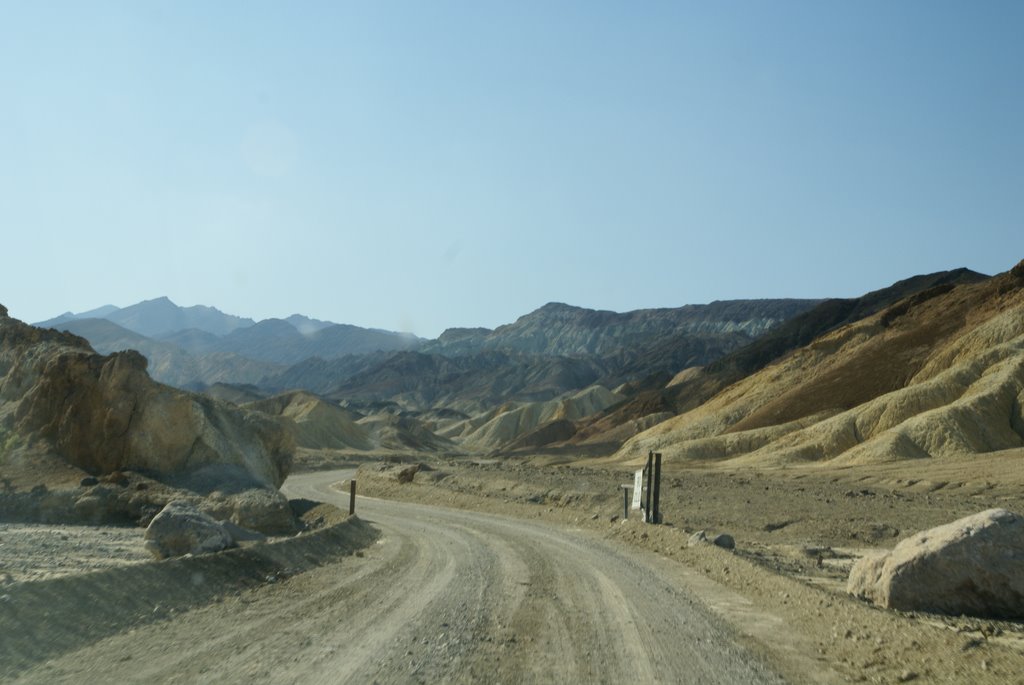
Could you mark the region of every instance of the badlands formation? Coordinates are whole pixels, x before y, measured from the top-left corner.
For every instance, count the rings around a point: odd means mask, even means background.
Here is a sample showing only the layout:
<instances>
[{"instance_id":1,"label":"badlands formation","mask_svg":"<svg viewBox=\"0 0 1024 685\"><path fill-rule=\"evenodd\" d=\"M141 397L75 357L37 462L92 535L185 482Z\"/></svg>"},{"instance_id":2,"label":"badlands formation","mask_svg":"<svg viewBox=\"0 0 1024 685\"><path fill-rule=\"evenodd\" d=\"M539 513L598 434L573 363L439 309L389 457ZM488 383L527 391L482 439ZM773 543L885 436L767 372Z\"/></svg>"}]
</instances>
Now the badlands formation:
<instances>
[{"instance_id":1,"label":"badlands formation","mask_svg":"<svg viewBox=\"0 0 1024 685\"><path fill-rule=\"evenodd\" d=\"M289 471L358 466L361 493L528 518L585 530L675 563L702 578L709 602L728 617L739 599L714 604L724 588L790 627L812 659L843 681L1012 683L1024 670L1024 628L1016 604L992 600L992 590L1020 592L1020 567L996 568L1000 549L1018 549L1024 503L1024 262L992 279L964 270L916 277L854 300L746 303L696 311L660 310L624 317L552 304L501 329L450 330L436 342L387 337L394 348L297 361L273 359L300 324L317 350L356 332L305 319L270 325L213 317L229 333L170 332L162 342L191 345L189 355L229 354L232 365L275 364L258 382L224 382L217 371L199 395L152 382L141 354L123 351L100 356L79 336L26 326L0 312L0 449L4 520L146 523L169 501L185 499L204 516L273 534L302 527L313 503L289 505L277 491ZM622 485L651 450L664 454L663 527L622 519ZM933 579L936 570L913 556L939 539L952 540L965 562L940 576L959 579L943 593L963 601L923 605L907 591L934 584L884 581L885 573ZM125 336L88 316L75 326ZM730 551L693 541L727 538L735 544ZM983 556L960 544L973 537L988 548ZM242 338L252 359L227 345ZM114 326L143 320L133 311ZM758 641L758 627L739 628ZM893 608L883 613L863 600Z\"/></svg>"},{"instance_id":2,"label":"badlands formation","mask_svg":"<svg viewBox=\"0 0 1024 685\"><path fill-rule=\"evenodd\" d=\"M874 464L1015 450L1024 446L1024 269L1023 262L1009 272L982 283L954 287L942 286L918 293L877 314L828 333L726 389L697 408L659 424L629 440L615 456L627 461L650 450L661 451L674 462L717 463L726 466L780 466L813 462L836 466Z\"/></svg>"},{"instance_id":3,"label":"badlands formation","mask_svg":"<svg viewBox=\"0 0 1024 685\"><path fill-rule=\"evenodd\" d=\"M466 461L436 459L410 483L398 483L399 466L364 466L358 474L366 493L540 519L589 529L678 561L783 617L796 633L814 634L817 656L851 682L1019 682L1024 669L1024 608L1021 604L1024 493L1024 262L992 279L966 273L885 299L795 345L774 347L756 342L719 362L683 370L661 388L616 388L626 398L573 425L577 435L621 435L624 441L612 454L583 459L570 449L538 449L516 456ZM665 526L646 526L622 517L622 486L651 450L664 454L662 504ZM727 553L692 545L695 538L711 540L724 533L736 543ZM795 324L804 329L835 303L825 303ZM691 407L679 389L703 399ZM897 610L883 614L866 602Z\"/></svg>"},{"instance_id":4,"label":"badlands formation","mask_svg":"<svg viewBox=\"0 0 1024 685\"><path fill-rule=\"evenodd\" d=\"M240 408L153 382L147 373L147 360L136 351L123 351L104 356L93 351L87 341L72 334L33 327L12 318L0 307L0 471L5 489L0 505L5 519L51 522L94 523L148 522L166 503L178 497L192 500L234 523L274 533L294 531L291 512L277 489L288 475L294 452L294 437L287 423L266 414Z\"/></svg>"}]
</instances>

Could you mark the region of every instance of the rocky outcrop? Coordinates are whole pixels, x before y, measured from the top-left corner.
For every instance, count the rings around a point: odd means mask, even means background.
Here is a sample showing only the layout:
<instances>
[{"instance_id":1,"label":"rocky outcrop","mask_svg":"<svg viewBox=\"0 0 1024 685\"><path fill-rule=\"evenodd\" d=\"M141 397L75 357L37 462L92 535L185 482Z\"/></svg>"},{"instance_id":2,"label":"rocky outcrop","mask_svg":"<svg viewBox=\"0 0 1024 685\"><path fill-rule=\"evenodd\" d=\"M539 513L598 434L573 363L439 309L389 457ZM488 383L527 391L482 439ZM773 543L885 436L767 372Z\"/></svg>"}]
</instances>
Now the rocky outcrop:
<instances>
[{"instance_id":1,"label":"rocky outcrop","mask_svg":"<svg viewBox=\"0 0 1024 685\"><path fill-rule=\"evenodd\" d=\"M235 544L226 528L190 502L176 500L167 504L161 512L155 516L147 528L144 535L146 548L156 559L161 559L189 554L199 554L216 552L230 547Z\"/></svg>"},{"instance_id":2,"label":"rocky outcrop","mask_svg":"<svg viewBox=\"0 0 1024 685\"><path fill-rule=\"evenodd\" d=\"M94 352L85 340L67 333L32 327L4 315L0 320L0 432L17 436L19 443L38 451L55 453L74 466L95 474L126 470L169 476L184 475L211 465L232 465L254 484L278 488L289 471L295 442L280 420L158 384L148 376L146 359L134 350L102 356Z\"/></svg>"},{"instance_id":3,"label":"rocky outcrop","mask_svg":"<svg viewBox=\"0 0 1024 685\"><path fill-rule=\"evenodd\" d=\"M188 502L226 526L236 541L255 538L241 537L235 532L246 530L258 536L282 536L296 534L301 526L289 501L279 492L269 488L247 486L245 474L220 474L214 481L232 487L227 491L220 489L211 491L200 479L193 477L182 487L155 480L134 472L117 472L99 478L87 477L76 487L65 484L51 488L42 483L30 489L0 488L0 520L14 522L62 523L78 525L136 525L145 527L171 501Z\"/></svg>"},{"instance_id":4,"label":"rocky outcrop","mask_svg":"<svg viewBox=\"0 0 1024 685\"><path fill-rule=\"evenodd\" d=\"M406 484L414 482L417 473L430 470L425 465L416 463L412 464L400 464L382 463L372 467L368 466L359 468L365 474L372 474L372 477L396 482L400 484Z\"/></svg>"},{"instance_id":5,"label":"rocky outcrop","mask_svg":"<svg viewBox=\"0 0 1024 685\"><path fill-rule=\"evenodd\" d=\"M250 488L237 493L227 494L217 491L210 494L200 505L202 509L220 521L226 521L242 527L268 535L290 535L298 531L297 524L292 510L286 497L279 492L268 489Z\"/></svg>"},{"instance_id":6,"label":"rocky outcrop","mask_svg":"<svg viewBox=\"0 0 1024 685\"><path fill-rule=\"evenodd\" d=\"M855 564L848 579L847 592L884 607L911 611L916 610L950 614L1010 618L1024 618L1024 517L1002 509L991 509L921 533L899 543L892 551L864 557Z\"/></svg>"},{"instance_id":7,"label":"rocky outcrop","mask_svg":"<svg viewBox=\"0 0 1024 685\"><path fill-rule=\"evenodd\" d=\"M717 534L709 538L706 530L700 530L690 536L687 543L687 547L693 547L705 544L713 545L728 550L735 550L735 541L732 535L723 533Z\"/></svg>"},{"instance_id":8,"label":"rocky outcrop","mask_svg":"<svg viewBox=\"0 0 1024 685\"><path fill-rule=\"evenodd\" d=\"M397 467L393 474L397 482L404 484L413 482L416 473L420 470L420 467L417 463L409 466Z\"/></svg>"}]
</instances>

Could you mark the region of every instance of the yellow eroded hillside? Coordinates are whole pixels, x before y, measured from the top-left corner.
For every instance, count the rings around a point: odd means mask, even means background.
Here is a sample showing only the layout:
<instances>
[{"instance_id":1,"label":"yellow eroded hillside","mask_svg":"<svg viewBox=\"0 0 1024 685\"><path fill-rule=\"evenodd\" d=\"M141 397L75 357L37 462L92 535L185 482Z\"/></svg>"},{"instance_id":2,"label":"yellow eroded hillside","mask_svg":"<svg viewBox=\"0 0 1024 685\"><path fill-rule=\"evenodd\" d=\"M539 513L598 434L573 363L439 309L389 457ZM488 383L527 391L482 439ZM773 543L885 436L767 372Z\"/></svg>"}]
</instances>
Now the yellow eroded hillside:
<instances>
[{"instance_id":1,"label":"yellow eroded hillside","mask_svg":"<svg viewBox=\"0 0 1024 685\"><path fill-rule=\"evenodd\" d=\"M730 386L703 405L635 436L615 456L621 460L633 460L655 449L676 460L723 462L732 465L780 465L810 461L846 465L997 451L1024 446L1024 268L1020 267L984 283L921 293L863 321L832 331L757 373Z\"/></svg>"}]
</instances>

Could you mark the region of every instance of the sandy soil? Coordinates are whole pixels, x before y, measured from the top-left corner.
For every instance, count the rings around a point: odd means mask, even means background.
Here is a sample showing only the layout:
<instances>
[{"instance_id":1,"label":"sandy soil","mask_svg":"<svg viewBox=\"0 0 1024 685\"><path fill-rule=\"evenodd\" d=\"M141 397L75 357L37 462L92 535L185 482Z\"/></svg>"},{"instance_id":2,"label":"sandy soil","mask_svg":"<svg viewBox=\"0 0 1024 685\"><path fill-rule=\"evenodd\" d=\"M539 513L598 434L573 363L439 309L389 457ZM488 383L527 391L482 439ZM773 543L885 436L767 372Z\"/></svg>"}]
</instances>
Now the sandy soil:
<instances>
[{"instance_id":1,"label":"sandy soil","mask_svg":"<svg viewBox=\"0 0 1024 685\"><path fill-rule=\"evenodd\" d=\"M708 610L655 554L636 555L630 547L584 531L565 530L542 523L394 502L360 501L361 515L383 531L383 536L366 551L224 601L115 634L18 672L16 682L80 682L91 679L157 682L403 683L468 682L681 682L780 683L782 678L726 624ZM289 494L344 502L346 495L330 490L333 475L313 474L288 482Z\"/></svg>"},{"instance_id":2,"label":"sandy soil","mask_svg":"<svg viewBox=\"0 0 1024 685\"><path fill-rule=\"evenodd\" d=\"M360 511L386 534L363 555L352 556L370 540L365 533L338 541L308 542L268 559L240 549L227 565L207 557L180 562L212 566L184 571L168 564L139 564L142 574L124 566L139 560L141 530L6 525L0 532L6 574L0 616L0 676L32 682L77 682L90 678L195 682L371 682L465 682L523 678L536 682L629 679L623 659L641 663L649 681L671 680L711 654L707 682L771 681L778 672L788 682L909 682L1024 683L1024 623L882 611L847 596L842 588L848 568L865 549L890 547L910 533L994 506L1024 512L1020 453L1011 452L978 459L837 470L794 468L753 472L665 468L662 506L665 526L622 520L621 485L632 479L624 468L575 464L551 457L513 460L435 460L409 484L400 484L368 463L359 472L360 493L515 517L523 523L361 500ZM734 535L736 552L687 544L690 533L701 529ZM300 494L347 503L344 483L329 491L330 474L311 474L320 489ZM638 632L631 641L601 633L598 624ZM92 570L108 568L76 578L55 576L71 570ZM631 588L660 587L656 600ZM45 617L52 605L61 606L59 623Z\"/></svg>"},{"instance_id":3,"label":"sandy soil","mask_svg":"<svg viewBox=\"0 0 1024 685\"><path fill-rule=\"evenodd\" d=\"M96 569L102 558L83 555L75 557L57 547L73 541L56 539L50 549L58 558L77 559L80 572L5 584L0 590L0 681L7 682L18 674L64 655L84 650L110 636L128 635L147 626L158 626L199 608L241 598L255 589L272 585L320 566L332 564L373 543L378 533L357 519L348 519L335 508L322 505L310 509L303 515L307 522L322 521L322 528L268 544L253 544L215 554L140 563L124 563L135 553L122 548L123 557L102 569ZM93 665L93 673L72 680L76 681L107 681L100 666ZM109 529L82 529L82 533L102 538ZM167 651L169 644L156 639L153 648ZM38 558L40 552L28 550L23 558ZM124 680L134 683L138 678L128 677ZM61 568L75 568L70 563Z\"/></svg>"},{"instance_id":4,"label":"sandy soil","mask_svg":"<svg viewBox=\"0 0 1024 685\"><path fill-rule=\"evenodd\" d=\"M18 582L35 581L149 561L153 557L143 549L143 530L139 528L127 528L30 524L0 524L0 584L6 585Z\"/></svg>"},{"instance_id":5,"label":"sandy soil","mask_svg":"<svg viewBox=\"0 0 1024 685\"><path fill-rule=\"evenodd\" d=\"M361 493L499 513L583 527L660 555L734 591L751 604L776 617L811 641L815 655L849 682L963 682L1024 683L1024 623L887 611L872 607L845 594L845 578L854 560L867 549L889 548L912 533L994 506L1024 512L1019 450L970 460L843 469L797 468L751 472L722 471L713 468L664 471L662 504L666 525L650 526L633 519L623 524L621 484L631 481L629 471L565 463L553 458L434 463L411 484L399 484L366 466L359 471ZM736 538L736 552L687 545L689 535L696 530L727 532Z\"/></svg>"}]
</instances>

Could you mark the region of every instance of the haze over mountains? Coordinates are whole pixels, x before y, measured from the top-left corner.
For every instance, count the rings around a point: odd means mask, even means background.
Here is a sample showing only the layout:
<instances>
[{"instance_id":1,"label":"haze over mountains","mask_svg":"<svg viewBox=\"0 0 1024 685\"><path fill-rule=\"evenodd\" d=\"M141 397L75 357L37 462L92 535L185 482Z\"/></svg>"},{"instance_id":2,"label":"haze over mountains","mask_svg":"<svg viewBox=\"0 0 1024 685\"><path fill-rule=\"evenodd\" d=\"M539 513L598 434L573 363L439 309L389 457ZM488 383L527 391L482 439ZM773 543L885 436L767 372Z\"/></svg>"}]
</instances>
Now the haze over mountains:
<instances>
[{"instance_id":1,"label":"haze over mountains","mask_svg":"<svg viewBox=\"0 0 1024 685\"><path fill-rule=\"evenodd\" d=\"M817 304L815 300L747 300L618 313L551 303L496 329L451 329L432 341L409 335L317 320L300 315L257 322L223 313L212 307L179 307L165 297L122 308L108 306L80 314L68 313L38 325L64 329L86 338L102 354L134 348L149 359L149 370L156 380L242 404L276 396L290 399L260 403L260 409L308 424L298 432L312 449L330 445L355 449L455 449L463 441L477 449L495 448L533 432L549 421L577 421L625 398L612 390L623 384L663 384L682 367L705 364L752 341L766 331ZM563 402L577 394L586 399L570 401L571 410L519 410L478 434L479 429L506 412L531 403ZM336 409L343 404L349 421L364 428L345 428ZM541 435L563 438L571 435L564 426Z\"/></svg>"},{"instance_id":2,"label":"haze over mountains","mask_svg":"<svg viewBox=\"0 0 1024 685\"><path fill-rule=\"evenodd\" d=\"M811 429L818 423L915 384L920 369L936 367L932 346L970 348L973 358L991 359L956 382L962 391L974 392L992 364L1011 364L997 394L1011 393L1024 354L1019 343L1021 266L995 279L964 269L912 277L858 298L819 300L744 300L622 313L595 311L553 302L496 329L450 329L434 340L299 317L252 322L205 307L178 308L165 297L123 309L105 308L54 320L57 326L86 337L102 353L131 347L148 356L153 377L282 418L294 425L297 444L304 449L431 451L505 454L542 451L629 457L651 448L693 459L745 458L747 452L772 453L783 445L802 458L833 458L841 431L853 432L853 446L883 430L845 419L844 428ZM950 386L928 401L917 391L911 404L934 409L963 395ZM956 341L958 336L977 329L1002 351ZM985 444L1007 446L1024 433L1012 431ZM1024 422L1008 416L1010 427ZM149 337L127 326L151 331Z\"/></svg>"},{"instance_id":3,"label":"haze over mountains","mask_svg":"<svg viewBox=\"0 0 1024 685\"><path fill-rule=\"evenodd\" d=\"M179 307L164 296L123 308L108 305L78 314L67 312L55 318L35 324L40 327L59 328L68 321L87 319L105 319L134 332L149 337L158 337L180 331L194 329L207 332L216 336L226 335L235 329L252 326L255 322L251 319L238 317L226 314L212 307L203 306Z\"/></svg>"},{"instance_id":4,"label":"haze over mountains","mask_svg":"<svg viewBox=\"0 0 1024 685\"><path fill-rule=\"evenodd\" d=\"M633 376L670 371L690 363L703 363L743 344L772 327L817 303L810 300L749 300L620 313L597 311L552 303L497 329L451 329L432 342L407 334L314 320L300 315L256 322L203 306L179 307L166 298L157 298L121 309L109 306L79 314L68 313L35 325L67 330L87 338L99 352L110 352L132 347L149 357L154 378L171 384L199 388L218 382L258 384L277 390L299 387L324 392L356 375L380 366L388 375L388 364L408 367L408 357L381 354L407 351L447 358L478 356L483 369L495 365L497 351L516 359L533 356L601 360L588 376L593 381L610 369ZM302 382L310 364L318 368L316 388ZM670 342L671 353L645 358Z\"/></svg>"}]
</instances>

